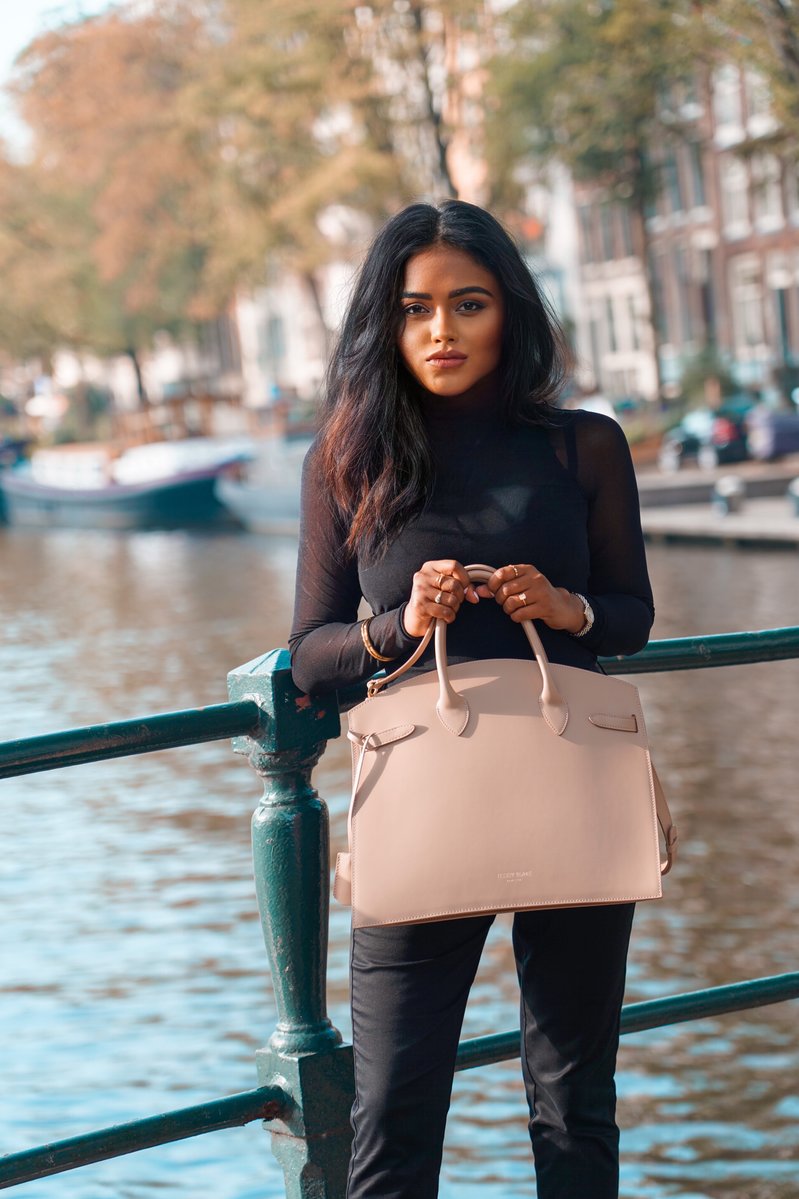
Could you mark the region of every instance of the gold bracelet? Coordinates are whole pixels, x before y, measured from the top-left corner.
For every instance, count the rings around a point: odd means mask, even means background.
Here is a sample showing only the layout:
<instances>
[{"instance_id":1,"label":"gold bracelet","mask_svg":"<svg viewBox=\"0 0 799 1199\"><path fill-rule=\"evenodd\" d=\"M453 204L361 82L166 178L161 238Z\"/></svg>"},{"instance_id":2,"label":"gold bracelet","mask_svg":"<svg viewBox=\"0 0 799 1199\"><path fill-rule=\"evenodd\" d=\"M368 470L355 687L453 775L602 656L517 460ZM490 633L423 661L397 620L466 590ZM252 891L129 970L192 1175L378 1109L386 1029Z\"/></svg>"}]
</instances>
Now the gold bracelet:
<instances>
[{"instance_id":1,"label":"gold bracelet","mask_svg":"<svg viewBox=\"0 0 799 1199\"><path fill-rule=\"evenodd\" d=\"M365 648L369 655L378 662L385 663L395 660L394 658L385 656L379 653L373 645L369 636L369 626L373 617L371 617L361 622L360 628L362 640Z\"/></svg>"}]
</instances>

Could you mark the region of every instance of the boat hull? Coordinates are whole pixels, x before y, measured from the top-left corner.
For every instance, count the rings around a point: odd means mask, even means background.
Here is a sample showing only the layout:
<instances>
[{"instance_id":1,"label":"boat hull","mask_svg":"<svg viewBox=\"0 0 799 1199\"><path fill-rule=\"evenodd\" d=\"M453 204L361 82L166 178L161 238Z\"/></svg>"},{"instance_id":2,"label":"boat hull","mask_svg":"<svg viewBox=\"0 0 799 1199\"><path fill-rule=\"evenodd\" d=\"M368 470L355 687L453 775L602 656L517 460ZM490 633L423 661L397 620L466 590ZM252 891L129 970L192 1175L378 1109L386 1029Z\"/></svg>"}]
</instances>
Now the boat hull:
<instances>
[{"instance_id":1,"label":"boat hull","mask_svg":"<svg viewBox=\"0 0 799 1199\"><path fill-rule=\"evenodd\" d=\"M225 477L219 477L215 488L217 497L233 516L250 531L275 535L296 533L299 526L300 512L300 494L299 481L295 486L263 485L252 484Z\"/></svg>"},{"instance_id":2,"label":"boat hull","mask_svg":"<svg viewBox=\"0 0 799 1199\"><path fill-rule=\"evenodd\" d=\"M11 525L40 528L118 529L173 528L233 524L232 517L215 496L214 485L219 473L218 468L189 472L176 478L135 484L117 484L107 487L80 489L56 487L40 483L28 477L24 472L11 470L0 473L0 492L2 496L5 520Z\"/></svg>"}]
</instances>

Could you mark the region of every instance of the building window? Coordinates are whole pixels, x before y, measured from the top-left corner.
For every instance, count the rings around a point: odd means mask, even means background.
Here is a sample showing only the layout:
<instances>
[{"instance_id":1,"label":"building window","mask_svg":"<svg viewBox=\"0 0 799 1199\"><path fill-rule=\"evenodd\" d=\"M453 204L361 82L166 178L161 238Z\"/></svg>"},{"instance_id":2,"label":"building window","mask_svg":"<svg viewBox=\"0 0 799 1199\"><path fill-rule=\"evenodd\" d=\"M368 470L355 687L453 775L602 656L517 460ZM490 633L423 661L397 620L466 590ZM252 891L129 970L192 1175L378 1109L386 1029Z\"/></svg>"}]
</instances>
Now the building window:
<instances>
[{"instance_id":1,"label":"building window","mask_svg":"<svg viewBox=\"0 0 799 1199\"><path fill-rule=\"evenodd\" d=\"M741 139L743 135L742 118L742 95L740 71L736 65L726 64L716 71L713 78L713 110L716 128L716 139L719 144L727 145Z\"/></svg>"},{"instance_id":2,"label":"building window","mask_svg":"<svg viewBox=\"0 0 799 1199\"><path fill-rule=\"evenodd\" d=\"M592 262L596 260L594 250L593 227L593 209L588 205L583 205L578 208L580 233L583 247L583 258L585 262Z\"/></svg>"},{"instance_id":3,"label":"building window","mask_svg":"<svg viewBox=\"0 0 799 1199\"><path fill-rule=\"evenodd\" d=\"M780 160L774 155L757 155L752 160L753 198L754 219L757 226L762 232L781 228L784 222L781 179L782 175Z\"/></svg>"},{"instance_id":4,"label":"building window","mask_svg":"<svg viewBox=\"0 0 799 1199\"><path fill-rule=\"evenodd\" d=\"M799 223L799 164L790 160L784 165L784 174L786 213L793 224Z\"/></svg>"},{"instance_id":5,"label":"building window","mask_svg":"<svg viewBox=\"0 0 799 1199\"><path fill-rule=\"evenodd\" d=\"M780 353L783 361L788 361L791 356L791 340L789 310L789 293L784 289L775 289L773 293L777 310L776 314L780 343Z\"/></svg>"},{"instance_id":6,"label":"building window","mask_svg":"<svg viewBox=\"0 0 799 1199\"><path fill-rule=\"evenodd\" d=\"M284 322L281 315L273 314L268 317L266 328L266 348L267 360L272 364L280 364L284 360L286 352Z\"/></svg>"},{"instance_id":7,"label":"building window","mask_svg":"<svg viewBox=\"0 0 799 1199\"><path fill-rule=\"evenodd\" d=\"M690 171L693 207L703 207L706 203L706 195L704 177L704 167L702 149L699 143L692 142L688 144L688 156Z\"/></svg>"},{"instance_id":8,"label":"building window","mask_svg":"<svg viewBox=\"0 0 799 1199\"><path fill-rule=\"evenodd\" d=\"M748 68L745 73L748 117L770 116L772 111L771 93L769 85L765 77L758 71Z\"/></svg>"},{"instance_id":9,"label":"building window","mask_svg":"<svg viewBox=\"0 0 799 1199\"><path fill-rule=\"evenodd\" d=\"M589 323L592 363L594 378L596 385L601 387L602 383L601 356L600 344L601 344L599 321L597 317L592 315Z\"/></svg>"},{"instance_id":10,"label":"building window","mask_svg":"<svg viewBox=\"0 0 799 1199\"><path fill-rule=\"evenodd\" d=\"M625 257L632 257L635 252L633 244L632 229L629 207L622 205L618 208L619 224L621 234L622 252Z\"/></svg>"},{"instance_id":11,"label":"building window","mask_svg":"<svg viewBox=\"0 0 799 1199\"><path fill-rule=\"evenodd\" d=\"M640 341L638 329L638 320L634 298L633 296L627 296L628 315L628 319L630 334L630 344L632 349L636 350L640 349Z\"/></svg>"},{"instance_id":12,"label":"building window","mask_svg":"<svg viewBox=\"0 0 799 1199\"><path fill-rule=\"evenodd\" d=\"M613 210L610 204L606 203L600 207L600 225L602 249L602 256L604 261L612 261L616 257L614 240L613 221Z\"/></svg>"},{"instance_id":13,"label":"building window","mask_svg":"<svg viewBox=\"0 0 799 1199\"><path fill-rule=\"evenodd\" d=\"M773 296L773 323L779 342L780 356L785 363L792 357L792 332L791 293L794 281L790 260L786 254L779 253L768 256L766 283Z\"/></svg>"},{"instance_id":14,"label":"building window","mask_svg":"<svg viewBox=\"0 0 799 1199\"><path fill-rule=\"evenodd\" d=\"M663 186L671 212L678 213L684 210L684 206L679 169L676 156L673 150L668 150L663 163Z\"/></svg>"},{"instance_id":15,"label":"building window","mask_svg":"<svg viewBox=\"0 0 799 1199\"><path fill-rule=\"evenodd\" d=\"M742 256L731 260L729 269L730 287L736 343L739 348L746 349L761 345L764 341L763 312L763 288L759 263L754 257Z\"/></svg>"},{"instance_id":16,"label":"building window","mask_svg":"<svg viewBox=\"0 0 799 1199\"><path fill-rule=\"evenodd\" d=\"M769 85L765 77L754 69L747 69L745 75L748 125L748 130L751 135L757 137L763 136L776 130L777 124L772 107L772 97Z\"/></svg>"},{"instance_id":17,"label":"building window","mask_svg":"<svg viewBox=\"0 0 799 1199\"><path fill-rule=\"evenodd\" d=\"M745 163L738 158L731 156L720 159L722 201L725 231L730 238L744 236L749 232L748 173Z\"/></svg>"},{"instance_id":18,"label":"building window","mask_svg":"<svg viewBox=\"0 0 799 1199\"><path fill-rule=\"evenodd\" d=\"M682 81L680 89L680 111L683 116L701 112L701 106L699 94L697 88L697 81L695 75L689 74Z\"/></svg>"},{"instance_id":19,"label":"building window","mask_svg":"<svg viewBox=\"0 0 799 1199\"><path fill-rule=\"evenodd\" d=\"M681 337L683 345L692 341L694 335L691 306L691 285L688 255L685 247L677 247L675 253L675 268L677 285L680 327Z\"/></svg>"},{"instance_id":20,"label":"building window","mask_svg":"<svg viewBox=\"0 0 799 1199\"><path fill-rule=\"evenodd\" d=\"M614 316L613 304L611 297L605 297L604 303L605 313L605 321L606 325L609 350L614 353L618 351L618 344Z\"/></svg>"},{"instance_id":21,"label":"building window","mask_svg":"<svg viewBox=\"0 0 799 1199\"><path fill-rule=\"evenodd\" d=\"M711 250L699 249L697 255L698 274L700 294L700 304L705 336L708 341L715 340L715 303L713 283L713 263Z\"/></svg>"}]
</instances>

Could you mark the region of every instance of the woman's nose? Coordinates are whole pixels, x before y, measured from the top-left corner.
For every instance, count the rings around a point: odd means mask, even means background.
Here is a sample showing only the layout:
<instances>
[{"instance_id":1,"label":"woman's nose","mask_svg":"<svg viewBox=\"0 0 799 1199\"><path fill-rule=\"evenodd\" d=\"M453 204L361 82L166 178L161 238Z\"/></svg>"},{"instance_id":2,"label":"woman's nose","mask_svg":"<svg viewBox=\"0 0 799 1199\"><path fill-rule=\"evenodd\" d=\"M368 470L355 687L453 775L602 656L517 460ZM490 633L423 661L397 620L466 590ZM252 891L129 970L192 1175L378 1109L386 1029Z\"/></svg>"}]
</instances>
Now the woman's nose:
<instances>
[{"instance_id":1,"label":"woman's nose","mask_svg":"<svg viewBox=\"0 0 799 1199\"><path fill-rule=\"evenodd\" d=\"M451 319L450 314L447 310L436 310L432 324L431 333L434 341L448 341L455 340L455 334Z\"/></svg>"}]
</instances>

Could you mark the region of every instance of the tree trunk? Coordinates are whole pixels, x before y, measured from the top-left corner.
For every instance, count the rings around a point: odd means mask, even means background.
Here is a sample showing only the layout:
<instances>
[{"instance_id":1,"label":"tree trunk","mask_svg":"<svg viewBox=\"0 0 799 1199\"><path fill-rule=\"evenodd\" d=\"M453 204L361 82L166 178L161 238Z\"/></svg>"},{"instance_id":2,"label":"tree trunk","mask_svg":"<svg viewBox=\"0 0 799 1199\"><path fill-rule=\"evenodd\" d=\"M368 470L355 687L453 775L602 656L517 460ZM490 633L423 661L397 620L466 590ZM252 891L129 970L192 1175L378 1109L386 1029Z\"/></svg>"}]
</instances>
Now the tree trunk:
<instances>
[{"instance_id":1,"label":"tree trunk","mask_svg":"<svg viewBox=\"0 0 799 1199\"><path fill-rule=\"evenodd\" d=\"M137 391L140 409L145 409L148 405L149 399L144 382L139 355L136 347L132 345L127 347L126 352L127 356L131 359L136 379Z\"/></svg>"},{"instance_id":2,"label":"tree trunk","mask_svg":"<svg viewBox=\"0 0 799 1199\"><path fill-rule=\"evenodd\" d=\"M663 382L660 357L661 341L659 323L659 313L652 269L652 245L647 225L646 206L646 165L639 147L634 153L635 169L630 207L637 219L640 239L640 255L649 308L649 322L651 331L656 380L658 403L663 401Z\"/></svg>"},{"instance_id":3,"label":"tree trunk","mask_svg":"<svg viewBox=\"0 0 799 1199\"><path fill-rule=\"evenodd\" d=\"M310 293L318 320L323 340L323 355L326 362L329 356L331 340L331 333L326 323L319 284L312 270L305 270L302 275Z\"/></svg>"},{"instance_id":4,"label":"tree trunk","mask_svg":"<svg viewBox=\"0 0 799 1199\"><path fill-rule=\"evenodd\" d=\"M423 5L416 3L410 6L410 14L413 20L417 51L420 64L425 100L425 113L433 138L437 160L436 165L443 186L449 196L456 198L458 194L450 173L447 158L447 142L444 137L442 114L436 107L430 79L429 55L425 46L424 11Z\"/></svg>"},{"instance_id":5,"label":"tree trunk","mask_svg":"<svg viewBox=\"0 0 799 1199\"><path fill-rule=\"evenodd\" d=\"M88 385L82 376L72 390L71 400L75 415L75 423L79 441L90 440L94 432L88 400Z\"/></svg>"}]
</instances>

